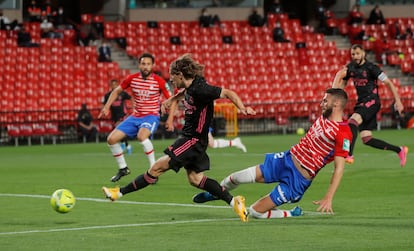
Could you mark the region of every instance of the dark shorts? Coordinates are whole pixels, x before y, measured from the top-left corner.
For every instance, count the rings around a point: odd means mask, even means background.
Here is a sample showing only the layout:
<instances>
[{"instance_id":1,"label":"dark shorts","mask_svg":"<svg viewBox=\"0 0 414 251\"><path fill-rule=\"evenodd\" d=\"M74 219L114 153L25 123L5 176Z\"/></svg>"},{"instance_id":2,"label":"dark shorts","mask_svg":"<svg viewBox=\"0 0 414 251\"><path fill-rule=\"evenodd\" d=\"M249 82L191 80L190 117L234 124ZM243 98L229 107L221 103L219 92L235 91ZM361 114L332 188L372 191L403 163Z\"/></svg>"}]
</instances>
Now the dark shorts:
<instances>
[{"instance_id":1,"label":"dark shorts","mask_svg":"<svg viewBox=\"0 0 414 251\"><path fill-rule=\"evenodd\" d=\"M164 150L164 153L168 155L171 159L169 163L170 168L177 172L178 172L182 166L186 169L194 171L197 173L209 170L210 166L209 158L206 152L207 145L201 144L199 139L183 137L179 137L171 146Z\"/></svg>"},{"instance_id":2,"label":"dark shorts","mask_svg":"<svg viewBox=\"0 0 414 251\"><path fill-rule=\"evenodd\" d=\"M359 131L368 130L375 130L377 127L377 114L380 110L381 106L380 100L375 98L362 103L357 103L354 108L354 113L356 113L360 114L363 120L362 124L360 125L359 126Z\"/></svg>"}]
</instances>

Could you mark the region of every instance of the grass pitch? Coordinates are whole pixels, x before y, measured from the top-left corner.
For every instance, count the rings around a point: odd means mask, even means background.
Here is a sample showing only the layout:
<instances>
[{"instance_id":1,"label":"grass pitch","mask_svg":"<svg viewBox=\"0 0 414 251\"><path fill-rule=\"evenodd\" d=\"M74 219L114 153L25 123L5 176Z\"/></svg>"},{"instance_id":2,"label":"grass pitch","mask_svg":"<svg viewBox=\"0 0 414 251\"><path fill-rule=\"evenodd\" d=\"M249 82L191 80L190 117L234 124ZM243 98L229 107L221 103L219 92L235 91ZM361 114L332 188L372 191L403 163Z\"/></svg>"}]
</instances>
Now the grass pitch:
<instances>
[{"instance_id":1,"label":"grass pitch","mask_svg":"<svg viewBox=\"0 0 414 251\"><path fill-rule=\"evenodd\" d=\"M172 170L163 175L157 184L126 196L114 203L104 200L101 190L102 185L113 186L109 179L118 169L105 143L87 144L5 147L0 148L0 250L217 250L414 250L414 198L412 185L414 180L414 130L385 130L373 133L376 137L400 145L408 145L410 151L405 169L399 166L399 160L395 153L375 149L362 145L358 139L355 154L355 164L347 166L342 182L334 201L335 215L323 215L316 213L316 206L311 202L324 197L332 172L333 164L326 166L319 174L299 204L305 210L304 216L285 219L259 220L251 218L248 223L242 223L229 207L222 200L200 205L192 204L191 197L200 191L189 185L183 169L176 175ZM277 152L286 150L300 138L296 135L267 135L263 136L243 136L242 140L248 148L248 153L243 153L234 148L208 149L212 168L206 174L219 181L232 172L261 163L265 152ZM49 206L50 195L58 188L69 188L78 199L74 210L67 214L58 214ZM148 163L137 141L131 141L134 147L133 155L125 155L132 174L121 179L116 185L125 185L148 168ZM275 184L247 184L231 192L235 195L243 194L248 205L269 192ZM162 156L162 151L172 140L154 140L157 157ZM286 209L293 208L296 204L282 206Z\"/></svg>"}]
</instances>

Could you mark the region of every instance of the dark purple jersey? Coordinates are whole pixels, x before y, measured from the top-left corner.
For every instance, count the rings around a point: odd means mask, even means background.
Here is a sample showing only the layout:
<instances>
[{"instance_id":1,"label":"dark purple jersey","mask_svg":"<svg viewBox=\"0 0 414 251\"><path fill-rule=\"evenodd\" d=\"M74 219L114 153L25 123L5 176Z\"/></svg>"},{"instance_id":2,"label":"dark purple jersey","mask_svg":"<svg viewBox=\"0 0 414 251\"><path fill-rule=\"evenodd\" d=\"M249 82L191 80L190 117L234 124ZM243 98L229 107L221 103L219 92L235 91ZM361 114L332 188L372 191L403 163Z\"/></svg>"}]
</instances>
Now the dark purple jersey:
<instances>
[{"instance_id":1,"label":"dark purple jersey","mask_svg":"<svg viewBox=\"0 0 414 251\"><path fill-rule=\"evenodd\" d=\"M183 136L188 137L197 138L201 140L203 144L207 144L208 138L209 127L214 114L214 100L220 98L222 88L208 84L204 78L200 77L196 77L193 82L185 91L184 108L185 106L185 123L182 130Z\"/></svg>"},{"instance_id":2,"label":"dark purple jersey","mask_svg":"<svg viewBox=\"0 0 414 251\"><path fill-rule=\"evenodd\" d=\"M125 102L127 100L131 100L131 96L127 93L123 91L112 104L110 108L111 114L111 118L113 122L116 122L120 120L126 115L126 111ZM104 97L103 96L102 104L106 104L112 91L111 91L107 93L106 93Z\"/></svg>"},{"instance_id":3,"label":"dark purple jersey","mask_svg":"<svg viewBox=\"0 0 414 251\"><path fill-rule=\"evenodd\" d=\"M364 100L375 98L379 98L378 95L378 78L382 71L376 64L366 61L363 65L359 65L353 62L352 62L347 65L347 74L343 79L347 81L348 79L352 78L355 87L357 92L358 98L358 102L364 102Z\"/></svg>"}]
</instances>

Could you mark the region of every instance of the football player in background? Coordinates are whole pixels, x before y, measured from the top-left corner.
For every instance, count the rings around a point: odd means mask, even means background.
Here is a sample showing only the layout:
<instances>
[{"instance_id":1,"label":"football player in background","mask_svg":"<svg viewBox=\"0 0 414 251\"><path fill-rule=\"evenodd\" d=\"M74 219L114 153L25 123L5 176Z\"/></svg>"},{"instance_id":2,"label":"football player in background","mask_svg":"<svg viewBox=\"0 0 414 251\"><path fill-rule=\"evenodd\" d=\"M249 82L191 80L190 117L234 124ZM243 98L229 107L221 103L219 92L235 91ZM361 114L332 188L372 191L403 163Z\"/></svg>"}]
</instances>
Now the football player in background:
<instances>
[{"instance_id":1,"label":"football player in background","mask_svg":"<svg viewBox=\"0 0 414 251\"><path fill-rule=\"evenodd\" d=\"M378 87L378 80L384 82L390 90L395 100L395 110L402 114L404 108L399 96L397 88L384 72L375 64L366 60L366 56L365 51L361 44L355 44L350 49L352 61L344 68L337 72L332 88L344 88L351 77L356 89L358 98L357 103L354 108L354 112L348 121L350 127L352 132L353 138L350 150L346 162L350 164L354 163L353 151L359 130L363 144L379 149L393 151L399 156L401 167L405 166L408 152L408 147L404 146L398 146L390 144L382 140L373 137L372 131L377 128L377 115L380 111L381 105Z\"/></svg>"},{"instance_id":2,"label":"football player in background","mask_svg":"<svg viewBox=\"0 0 414 251\"><path fill-rule=\"evenodd\" d=\"M128 76L122 81L120 85L113 90L106 103L97 118L105 117L109 115L110 108L112 104L125 89L131 88L133 97L134 104L133 113L115 128L108 136L107 142L113 156L116 160L118 164L118 172L111 179L112 182L116 182L122 177L130 173L124 157L122 148L119 142L126 137L136 137L142 145L145 154L149 161L150 167L155 163L155 154L153 145L149 137L157 130L160 120L160 99L162 93L166 98L170 97L166 82L163 78L157 75L152 71L155 61L154 56L148 53L144 53L138 58L139 66L139 72Z\"/></svg>"}]
</instances>

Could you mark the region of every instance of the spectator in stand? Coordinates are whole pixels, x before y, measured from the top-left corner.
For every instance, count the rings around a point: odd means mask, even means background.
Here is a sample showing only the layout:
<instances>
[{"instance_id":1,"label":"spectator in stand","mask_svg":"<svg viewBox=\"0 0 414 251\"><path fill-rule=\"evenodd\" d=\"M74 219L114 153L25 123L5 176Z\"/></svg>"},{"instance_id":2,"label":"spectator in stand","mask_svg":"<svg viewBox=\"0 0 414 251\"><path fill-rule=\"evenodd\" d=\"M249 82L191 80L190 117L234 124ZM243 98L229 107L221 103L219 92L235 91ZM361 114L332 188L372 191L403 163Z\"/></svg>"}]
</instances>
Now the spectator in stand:
<instances>
[{"instance_id":1,"label":"spectator in stand","mask_svg":"<svg viewBox=\"0 0 414 251\"><path fill-rule=\"evenodd\" d=\"M349 11L348 19L348 23L349 25L358 24L363 24L364 20L364 16L362 12L360 10L360 5L358 4L354 4L352 8L350 12Z\"/></svg>"},{"instance_id":2,"label":"spectator in stand","mask_svg":"<svg viewBox=\"0 0 414 251\"><path fill-rule=\"evenodd\" d=\"M62 5L59 5L57 10L56 15L54 19L54 26L58 29L72 29L73 27L72 23L73 23L66 15L66 13Z\"/></svg>"},{"instance_id":3,"label":"spectator in stand","mask_svg":"<svg viewBox=\"0 0 414 251\"><path fill-rule=\"evenodd\" d=\"M112 62L111 55L111 49L109 44L107 40L104 39L101 45L98 49L98 62Z\"/></svg>"},{"instance_id":4,"label":"spectator in stand","mask_svg":"<svg viewBox=\"0 0 414 251\"><path fill-rule=\"evenodd\" d=\"M45 2L41 9L41 16L46 16L48 19L53 21L56 15L56 11L52 5L51 0L45 0Z\"/></svg>"},{"instance_id":5,"label":"spectator in stand","mask_svg":"<svg viewBox=\"0 0 414 251\"><path fill-rule=\"evenodd\" d=\"M367 19L367 24L386 24L385 19L381 10L379 6L380 5L375 5L375 6L371 11L368 20Z\"/></svg>"},{"instance_id":6,"label":"spectator in stand","mask_svg":"<svg viewBox=\"0 0 414 251\"><path fill-rule=\"evenodd\" d=\"M412 32L410 28L408 28L404 31L402 30L399 22L397 20L391 27L391 31L390 31L392 39L393 38L399 40L404 40L408 38L406 37L412 37ZM408 33L407 31L408 29Z\"/></svg>"},{"instance_id":7,"label":"spectator in stand","mask_svg":"<svg viewBox=\"0 0 414 251\"><path fill-rule=\"evenodd\" d=\"M285 34L283 28L281 26L280 22L276 22L275 27L273 30L273 38L274 42L289 42L291 41L285 38Z\"/></svg>"},{"instance_id":8,"label":"spectator in stand","mask_svg":"<svg viewBox=\"0 0 414 251\"><path fill-rule=\"evenodd\" d=\"M324 33L326 32L327 26L327 19L325 14L326 10L322 2L322 0L317 0L315 12L315 16L316 18L319 22L318 28L319 32Z\"/></svg>"},{"instance_id":9,"label":"spectator in stand","mask_svg":"<svg viewBox=\"0 0 414 251\"><path fill-rule=\"evenodd\" d=\"M284 13L282 6L280 2L280 0L274 0L270 6L268 12L267 10L267 14L270 13L276 14L280 14Z\"/></svg>"},{"instance_id":10,"label":"spectator in stand","mask_svg":"<svg viewBox=\"0 0 414 251\"><path fill-rule=\"evenodd\" d=\"M18 24L17 20L10 21L10 19L6 16L4 14L2 9L0 9L0 29L3 30L15 30Z\"/></svg>"},{"instance_id":11,"label":"spectator in stand","mask_svg":"<svg viewBox=\"0 0 414 251\"><path fill-rule=\"evenodd\" d=\"M408 39L414 39L414 34L411 28L409 27L407 27L406 30L406 34Z\"/></svg>"},{"instance_id":12,"label":"spectator in stand","mask_svg":"<svg viewBox=\"0 0 414 251\"><path fill-rule=\"evenodd\" d=\"M77 37L79 45L84 46L88 46L96 40L97 40L99 36L94 28L91 24L92 23L81 23L77 28Z\"/></svg>"},{"instance_id":13,"label":"spectator in stand","mask_svg":"<svg viewBox=\"0 0 414 251\"><path fill-rule=\"evenodd\" d=\"M96 126L92 123L93 119L92 115L88 109L86 104L84 103L81 108L81 109L78 113L78 128L81 135L86 141L91 141L96 139L97 131L97 130Z\"/></svg>"},{"instance_id":14,"label":"spectator in stand","mask_svg":"<svg viewBox=\"0 0 414 251\"><path fill-rule=\"evenodd\" d=\"M248 22L250 26L255 27L260 27L264 25L265 21L265 19L259 13L257 8L253 8L251 13L248 18Z\"/></svg>"},{"instance_id":15,"label":"spectator in stand","mask_svg":"<svg viewBox=\"0 0 414 251\"><path fill-rule=\"evenodd\" d=\"M199 21L200 27L211 27L217 24L218 25L220 25L220 19L218 15L210 15L206 7L201 10L201 14L199 17Z\"/></svg>"},{"instance_id":16,"label":"spectator in stand","mask_svg":"<svg viewBox=\"0 0 414 251\"><path fill-rule=\"evenodd\" d=\"M52 22L50 22L46 16L42 16L42 21L40 25L40 30L42 39L43 38L63 38L63 34L55 31L55 28Z\"/></svg>"},{"instance_id":17,"label":"spectator in stand","mask_svg":"<svg viewBox=\"0 0 414 251\"><path fill-rule=\"evenodd\" d=\"M36 2L36 0L32 0L27 9L27 13L29 17L29 21L32 22L40 22L41 20L41 9Z\"/></svg>"},{"instance_id":18,"label":"spectator in stand","mask_svg":"<svg viewBox=\"0 0 414 251\"><path fill-rule=\"evenodd\" d=\"M20 26L22 27L16 27L17 30L18 28L17 39L17 43L19 47L39 47L39 44L35 43L32 42L32 39L30 33L26 31L24 25Z\"/></svg>"}]
</instances>

